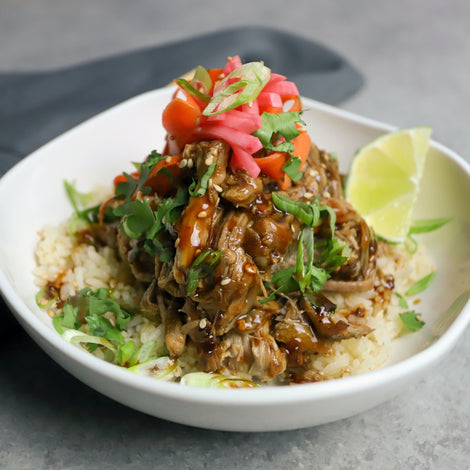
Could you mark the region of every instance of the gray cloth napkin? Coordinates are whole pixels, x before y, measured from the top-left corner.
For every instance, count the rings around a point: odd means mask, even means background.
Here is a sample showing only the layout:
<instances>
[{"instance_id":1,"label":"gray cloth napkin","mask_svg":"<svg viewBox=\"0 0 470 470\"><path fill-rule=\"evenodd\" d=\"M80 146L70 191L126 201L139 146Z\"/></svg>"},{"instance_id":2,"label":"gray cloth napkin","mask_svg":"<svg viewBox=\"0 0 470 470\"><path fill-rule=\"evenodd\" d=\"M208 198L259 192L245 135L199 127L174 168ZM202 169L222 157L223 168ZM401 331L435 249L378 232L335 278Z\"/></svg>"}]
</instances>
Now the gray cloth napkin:
<instances>
[{"instance_id":1,"label":"gray cloth napkin","mask_svg":"<svg viewBox=\"0 0 470 470\"><path fill-rule=\"evenodd\" d=\"M320 44L296 35L278 29L259 27L241 27L212 33L163 45L60 69L42 72L0 74L0 176L22 158L55 137L96 114L135 95L166 85L174 78L199 65L209 68L224 66L227 56L239 54L243 62L262 60L275 72L285 75L297 84L301 94L330 104L337 104L358 90L363 82L361 75L339 55ZM6 314L7 319L0 324L0 333L11 331L12 317ZM0 300L0 313L8 309Z\"/></svg>"}]
</instances>

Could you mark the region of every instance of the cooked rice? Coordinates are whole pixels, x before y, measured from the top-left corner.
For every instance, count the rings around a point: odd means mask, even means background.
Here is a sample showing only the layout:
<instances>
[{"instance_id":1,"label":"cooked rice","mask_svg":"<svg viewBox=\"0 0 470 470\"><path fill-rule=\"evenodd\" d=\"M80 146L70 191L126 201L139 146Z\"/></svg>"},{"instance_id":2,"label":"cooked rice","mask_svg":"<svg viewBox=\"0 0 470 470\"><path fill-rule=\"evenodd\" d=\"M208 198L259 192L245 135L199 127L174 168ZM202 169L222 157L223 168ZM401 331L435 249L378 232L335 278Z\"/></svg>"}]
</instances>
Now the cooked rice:
<instances>
[{"instance_id":1,"label":"cooked rice","mask_svg":"<svg viewBox=\"0 0 470 470\"><path fill-rule=\"evenodd\" d=\"M123 334L125 339L134 341L137 347L152 339L158 342L157 355L163 355L165 351L163 325L151 321L138 312L140 300L144 292L143 286L137 283L128 268L116 258L114 251L109 247L98 247L79 242L77 238L69 233L68 222L55 227L46 227L39 234L39 241L36 252L37 266L34 270L37 286L42 289L49 285L60 286L60 298L64 301L85 287L96 289L102 287L112 288L115 299L127 310L135 313ZM334 342L331 352L326 355L318 354L313 362L313 372L318 380L337 378L361 373L377 369L386 363L390 355L393 340L399 336L402 330L402 324L398 314L403 310L396 295L391 295L390 304L386 310L375 306L373 300L376 290L363 293L328 294L329 298L338 305L338 310L344 307L351 311L360 305L365 313L363 317L347 317L351 323L366 323L373 331L366 336L337 341ZM433 264L421 250L412 256L402 245L384 245L383 256L377 256L378 268L384 273L393 275L395 282L395 292L404 293L410 286L433 270ZM183 374L197 370L197 362L196 349L189 345L178 361ZM60 312L60 308L52 307L48 312L52 316ZM105 355L98 347L94 354L105 359Z\"/></svg>"}]
</instances>

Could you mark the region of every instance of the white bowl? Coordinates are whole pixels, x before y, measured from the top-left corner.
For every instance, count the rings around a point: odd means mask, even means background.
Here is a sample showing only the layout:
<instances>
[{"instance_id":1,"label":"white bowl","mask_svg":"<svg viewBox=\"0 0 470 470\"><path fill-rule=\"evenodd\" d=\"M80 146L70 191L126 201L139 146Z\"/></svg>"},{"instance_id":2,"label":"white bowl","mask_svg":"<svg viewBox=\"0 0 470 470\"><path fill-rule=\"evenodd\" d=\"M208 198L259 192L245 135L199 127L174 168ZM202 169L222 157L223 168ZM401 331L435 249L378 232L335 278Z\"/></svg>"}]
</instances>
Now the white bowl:
<instances>
[{"instance_id":1,"label":"white bowl","mask_svg":"<svg viewBox=\"0 0 470 470\"><path fill-rule=\"evenodd\" d=\"M71 208L63 190L63 180L76 180L80 190L91 189L95 184L110 182L115 175L133 169L130 162L142 160L153 148L162 150L164 134L160 121L161 113L173 90L163 89L143 94L109 110L78 126L44 146L19 163L0 180L0 267L0 286L4 297L19 321L36 342L58 363L83 382L119 402L154 416L185 424L220 430L251 431L286 430L316 425L354 415L385 401L419 378L454 345L470 320L469 294L470 288L470 213L468 209L470 198L470 166L452 151L434 142L431 146L415 216L421 218L452 216L453 221L440 230L420 238L437 265L438 277L426 292L419 307L427 324L421 331L402 337L395 342L393 355L388 365L376 371L353 377L312 384L239 390L199 389L138 376L126 370L100 360L65 341L53 329L50 319L35 303L36 288L33 281L34 253L38 230L46 225L59 223L71 214ZM392 127L348 113L305 98L306 111L303 116L313 140L321 147L338 153L342 171L346 171L356 149Z\"/></svg>"}]
</instances>

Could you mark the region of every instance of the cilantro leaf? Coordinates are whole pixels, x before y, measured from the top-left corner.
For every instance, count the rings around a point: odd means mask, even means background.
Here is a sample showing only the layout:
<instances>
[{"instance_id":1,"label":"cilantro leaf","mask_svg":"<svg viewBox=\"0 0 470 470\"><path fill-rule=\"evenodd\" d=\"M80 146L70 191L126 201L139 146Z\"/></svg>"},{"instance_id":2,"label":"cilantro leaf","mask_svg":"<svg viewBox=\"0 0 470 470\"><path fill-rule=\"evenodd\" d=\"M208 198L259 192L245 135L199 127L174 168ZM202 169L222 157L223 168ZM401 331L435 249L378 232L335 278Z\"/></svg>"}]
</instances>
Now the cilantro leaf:
<instances>
[{"instance_id":1,"label":"cilantro leaf","mask_svg":"<svg viewBox=\"0 0 470 470\"><path fill-rule=\"evenodd\" d=\"M293 156L291 156L283 166L282 169L293 181L298 181L300 180L302 176L302 172L298 171L301 164L301 161L299 157Z\"/></svg>"},{"instance_id":2,"label":"cilantro leaf","mask_svg":"<svg viewBox=\"0 0 470 470\"><path fill-rule=\"evenodd\" d=\"M155 216L147 200L143 199L144 200L135 200L129 203L128 207L132 211L124 218L122 226L127 236L133 239L138 239L152 228L155 222Z\"/></svg>"},{"instance_id":3,"label":"cilantro leaf","mask_svg":"<svg viewBox=\"0 0 470 470\"><path fill-rule=\"evenodd\" d=\"M62 326L68 328L75 329L80 328L81 324L78 320L78 313L79 309L68 302L66 302L63 308L62 314L63 312Z\"/></svg>"},{"instance_id":4,"label":"cilantro leaf","mask_svg":"<svg viewBox=\"0 0 470 470\"><path fill-rule=\"evenodd\" d=\"M253 135L258 137L263 146L266 150L281 151L290 153L294 150L294 146L291 140L298 136L299 132L296 126L296 123L305 124L300 117L300 111L290 111L292 112L272 113L263 112L262 117L262 127L254 132ZM281 137L286 140L276 145L275 144Z\"/></svg>"},{"instance_id":5,"label":"cilantro leaf","mask_svg":"<svg viewBox=\"0 0 470 470\"><path fill-rule=\"evenodd\" d=\"M421 315L412 310L411 311L400 313L400 318L404 326L411 332L415 332L421 329L425 324L425 322L421 320Z\"/></svg>"},{"instance_id":6,"label":"cilantro leaf","mask_svg":"<svg viewBox=\"0 0 470 470\"><path fill-rule=\"evenodd\" d=\"M130 314L123 309L116 300L112 298L107 288L100 288L94 291L88 288L84 288L76 295L67 300L63 308L63 318L59 326L72 329L77 329L81 327L82 323L79 318L83 318L83 322L87 324L92 334L96 336L123 343L124 339L121 332L127 328L127 324L131 318ZM104 315L108 313L114 314L114 324L108 319Z\"/></svg>"}]
</instances>

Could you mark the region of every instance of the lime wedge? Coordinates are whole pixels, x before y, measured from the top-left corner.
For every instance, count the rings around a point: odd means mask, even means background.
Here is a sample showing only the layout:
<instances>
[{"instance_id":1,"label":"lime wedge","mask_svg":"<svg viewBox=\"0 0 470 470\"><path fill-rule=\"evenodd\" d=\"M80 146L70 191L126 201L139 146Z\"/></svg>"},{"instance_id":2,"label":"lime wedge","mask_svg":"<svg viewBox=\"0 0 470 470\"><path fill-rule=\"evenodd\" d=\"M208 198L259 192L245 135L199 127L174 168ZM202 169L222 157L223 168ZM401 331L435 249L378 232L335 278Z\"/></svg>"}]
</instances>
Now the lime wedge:
<instances>
[{"instance_id":1,"label":"lime wedge","mask_svg":"<svg viewBox=\"0 0 470 470\"><path fill-rule=\"evenodd\" d=\"M346 196L359 213L374 230L378 236L393 242L399 242L405 239L411 226L413 209L419 190L420 181L423 173L431 132L431 127L422 126L413 128L400 130L383 135L361 148L357 153L353 161L346 183Z\"/></svg>"}]
</instances>

